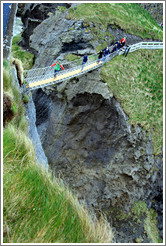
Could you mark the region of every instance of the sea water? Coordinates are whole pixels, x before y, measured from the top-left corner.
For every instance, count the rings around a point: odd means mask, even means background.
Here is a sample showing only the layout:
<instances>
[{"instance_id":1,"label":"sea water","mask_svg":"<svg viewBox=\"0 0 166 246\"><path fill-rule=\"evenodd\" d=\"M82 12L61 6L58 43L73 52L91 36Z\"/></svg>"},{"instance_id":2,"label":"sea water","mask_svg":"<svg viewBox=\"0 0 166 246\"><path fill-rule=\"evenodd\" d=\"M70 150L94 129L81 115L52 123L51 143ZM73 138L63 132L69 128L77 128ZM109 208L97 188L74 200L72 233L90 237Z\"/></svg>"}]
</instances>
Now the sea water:
<instances>
[{"instance_id":1,"label":"sea water","mask_svg":"<svg viewBox=\"0 0 166 246\"><path fill-rule=\"evenodd\" d=\"M23 31L23 24L20 17L15 17L14 26L13 32L13 36L15 36L19 34Z\"/></svg>"}]
</instances>

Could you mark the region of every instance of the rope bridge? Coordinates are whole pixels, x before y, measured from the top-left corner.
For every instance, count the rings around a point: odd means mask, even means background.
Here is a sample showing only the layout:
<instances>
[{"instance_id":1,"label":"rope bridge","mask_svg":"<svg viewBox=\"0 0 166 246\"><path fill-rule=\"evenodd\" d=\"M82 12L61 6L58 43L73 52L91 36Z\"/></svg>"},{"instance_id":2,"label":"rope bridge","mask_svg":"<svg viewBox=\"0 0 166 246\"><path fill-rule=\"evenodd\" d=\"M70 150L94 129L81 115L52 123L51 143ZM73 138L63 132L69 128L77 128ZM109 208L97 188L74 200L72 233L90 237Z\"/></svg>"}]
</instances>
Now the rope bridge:
<instances>
[{"instance_id":1,"label":"rope bridge","mask_svg":"<svg viewBox=\"0 0 166 246\"><path fill-rule=\"evenodd\" d=\"M106 62L110 61L115 56L123 54L126 49L129 49L129 52L133 52L139 49L163 49L163 42L139 42L141 43L134 44L127 47L124 47L112 53L106 57L101 59L97 62L97 56L93 55L89 57L91 61L87 62L83 69L83 71L81 71L82 65L77 65L73 68L68 69L64 71L60 71L56 77L55 79L54 76L54 67L34 68L36 69L26 70L24 72L24 79L27 83L27 86L26 86L29 90L33 90L60 83L61 82L75 77L80 76L101 66ZM63 65L70 64L68 63L63 63ZM80 59L76 61L79 63ZM74 66L75 62L73 62ZM81 60L82 62L82 57Z\"/></svg>"}]
</instances>

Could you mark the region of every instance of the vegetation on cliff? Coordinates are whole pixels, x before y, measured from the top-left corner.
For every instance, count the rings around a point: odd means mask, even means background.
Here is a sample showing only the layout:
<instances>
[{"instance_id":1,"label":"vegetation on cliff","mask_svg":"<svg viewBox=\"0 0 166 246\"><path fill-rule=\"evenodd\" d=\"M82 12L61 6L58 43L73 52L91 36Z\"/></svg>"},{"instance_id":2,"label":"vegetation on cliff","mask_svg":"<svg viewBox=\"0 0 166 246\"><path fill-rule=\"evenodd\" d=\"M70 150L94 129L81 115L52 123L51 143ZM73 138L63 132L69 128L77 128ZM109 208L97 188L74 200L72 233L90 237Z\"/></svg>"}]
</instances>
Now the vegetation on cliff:
<instances>
[{"instance_id":1,"label":"vegetation on cliff","mask_svg":"<svg viewBox=\"0 0 166 246\"><path fill-rule=\"evenodd\" d=\"M22 64L24 69L27 70L32 68L33 64L34 55L31 53L26 51L22 48L19 45L19 41L21 41L21 33L19 34L18 35L13 37L12 43L11 56L13 56L13 57L18 59L21 60Z\"/></svg>"},{"instance_id":2,"label":"vegetation on cliff","mask_svg":"<svg viewBox=\"0 0 166 246\"><path fill-rule=\"evenodd\" d=\"M153 133L154 154L158 154L161 153L163 144L163 50L139 50L129 54L127 57L122 56L118 56L103 66L101 72L101 78L107 83L114 95L120 102L124 110L129 117L129 122L134 125L139 124L146 130L150 133L152 129Z\"/></svg>"},{"instance_id":3,"label":"vegetation on cliff","mask_svg":"<svg viewBox=\"0 0 166 246\"><path fill-rule=\"evenodd\" d=\"M126 235L129 239L130 242L130 239L131 235L135 235L134 243L141 243L145 242L145 238L146 238L147 242L158 243L162 243L162 239L160 238L159 231L157 227L157 214L153 208L149 209L147 206L146 202L142 201L136 201L132 206L129 212L130 213L125 213L120 209L115 207L110 211L105 213L109 215L107 216L111 216L113 223L116 228L118 228L118 234L119 236L122 232L123 234L123 228L126 228Z\"/></svg>"},{"instance_id":4,"label":"vegetation on cliff","mask_svg":"<svg viewBox=\"0 0 166 246\"><path fill-rule=\"evenodd\" d=\"M118 28L122 30L126 31L126 33L137 35L143 38L151 38L163 40L162 28L157 24L154 18L150 15L148 11L144 10L139 4L135 3L106 3L102 4L90 3L86 3L79 5L74 8L70 8L69 11L68 18L74 19L74 18L78 19L82 19L86 20L87 24L87 29L91 30L93 29L90 25L90 23L95 23L95 25L99 26L98 31L95 27L94 34L94 39L98 37L99 33L99 29L101 31L100 39L102 39L102 31L101 29L106 30L109 26L112 28ZM103 34L106 38L105 32Z\"/></svg>"},{"instance_id":5,"label":"vegetation on cliff","mask_svg":"<svg viewBox=\"0 0 166 246\"><path fill-rule=\"evenodd\" d=\"M88 243L100 243L111 242L112 238L112 232L110 226L103 217L99 220L95 219L95 216L90 215L88 211L78 201L64 184L59 180L54 178L51 173L46 171L40 167L36 160L34 148L32 142L27 136L27 121L25 120L23 103L19 92L16 86L13 82L10 72L10 67L7 61L4 61L4 92L10 94L12 100L15 104L17 115L4 129L3 134L3 231L4 235L3 242L6 243Z\"/></svg>"}]
</instances>

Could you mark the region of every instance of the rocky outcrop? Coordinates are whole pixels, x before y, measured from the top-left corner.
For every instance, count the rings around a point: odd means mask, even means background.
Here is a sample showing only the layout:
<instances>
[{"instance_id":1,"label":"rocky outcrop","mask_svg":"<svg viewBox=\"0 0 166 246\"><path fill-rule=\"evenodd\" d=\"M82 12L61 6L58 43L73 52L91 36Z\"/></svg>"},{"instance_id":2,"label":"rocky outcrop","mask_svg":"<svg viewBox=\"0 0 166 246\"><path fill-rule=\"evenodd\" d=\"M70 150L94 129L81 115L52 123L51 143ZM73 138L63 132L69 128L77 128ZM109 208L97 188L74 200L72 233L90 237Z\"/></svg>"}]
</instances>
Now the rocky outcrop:
<instances>
[{"instance_id":1,"label":"rocky outcrop","mask_svg":"<svg viewBox=\"0 0 166 246\"><path fill-rule=\"evenodd\" d=\"M21 46L28 48L29 46L29 38L32 34L35 27L36 28L41 22L49 17L49 15L55 13L56 10L58 6L63 6L67 8L68 8L72 5L71 4L65 3L44 3L40 4L36 3L25 3L27 4L22 5L24 4L19 5L18 14L19 17L21 14L21 19L24 25L24 30L22 36L23 38L19 45L23 45Z\"/></svg>"},{"instance_id":2,"label":"rocky outcrop","mask_svg":"<svg viewBox=\"0 0 166 246\"><path fill-rule=\"evenodd\" d=\"M30 45L29 45L32 49L40 52L40 55L37 56L34 66L39 67L44 67L50 65L57 57L63 60L66 54L68 54L77 51L77 52L82 51L82 55L89 47L89 52L94 53L95 51L93 46L91 43L92 35L85 32L84 21L68 20L65 18L66 12L59 15L52 15L51 17L44 21L38 26L34 29L33 34L30 38ZM47 37L45 34L47 31Z\"/></svg>"},{"instance_id":3,"label":"rocky outcrop","mask_svg":"<svg viewBox=\"0 0 166 246\"><path fill-rule=\"evenodd\" d=\"M110 94L106 85L99 78L99 70L96 70L72 81L63 83L54 89L45 89L45 92L41 92L36 92L33 96L37 111L37 119L38 129L49 164L55 175L61 175L64 179L78 195L79 199L85 199L88 205L100 209L107 209L114 206L123 208L127 211L134 201L152 199L155 195L154 189L157 185L156 181L158 177L159 171L154 172L155 168L155 163L153 154L152 141L139 126L133 127L128 124L126 116L117 100ZM38 101L40 93L40 99L41 103ZM49 96L49 100L45 99Z\"/></svg>"}]
</instances>

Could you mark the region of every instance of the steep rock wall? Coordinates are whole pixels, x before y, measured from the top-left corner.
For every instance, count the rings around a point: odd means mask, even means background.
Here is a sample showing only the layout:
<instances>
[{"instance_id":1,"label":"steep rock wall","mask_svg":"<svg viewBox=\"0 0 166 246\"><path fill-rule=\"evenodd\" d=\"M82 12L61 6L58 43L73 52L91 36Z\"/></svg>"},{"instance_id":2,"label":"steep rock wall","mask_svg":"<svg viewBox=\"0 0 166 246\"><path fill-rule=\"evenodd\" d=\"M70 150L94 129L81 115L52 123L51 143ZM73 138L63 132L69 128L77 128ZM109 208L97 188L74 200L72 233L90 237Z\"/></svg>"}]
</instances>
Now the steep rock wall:
<instances>
[{"instance_id":1,"label":"steep rock wall","mask_svg":"<svg viewBox=\"0 0 166 246\"><path fill-rule=\"evenodd\" d=\"M128 124L127 118L120 105L114 97L109 91L106 85L100 80L99 69L81 77L61 84L54 88L48 88L41 92L40 90L32 95L37 109L37 119L38 129L49 164L55 175L60 176L67 182L78 195L80 200L85 199L88 205L98 209L107 209L115 206L120 207L127 211L133 202L139 200L150 200L159 194L158 187L158 179L160 172L155 168L156 164L154 160L152 144L151 139L139 126L133 127ZM40 104L38 98L40 92L40 100L44 102ZM45 99L49 96L49 100Z\"/></svg>"}]
</instances>

